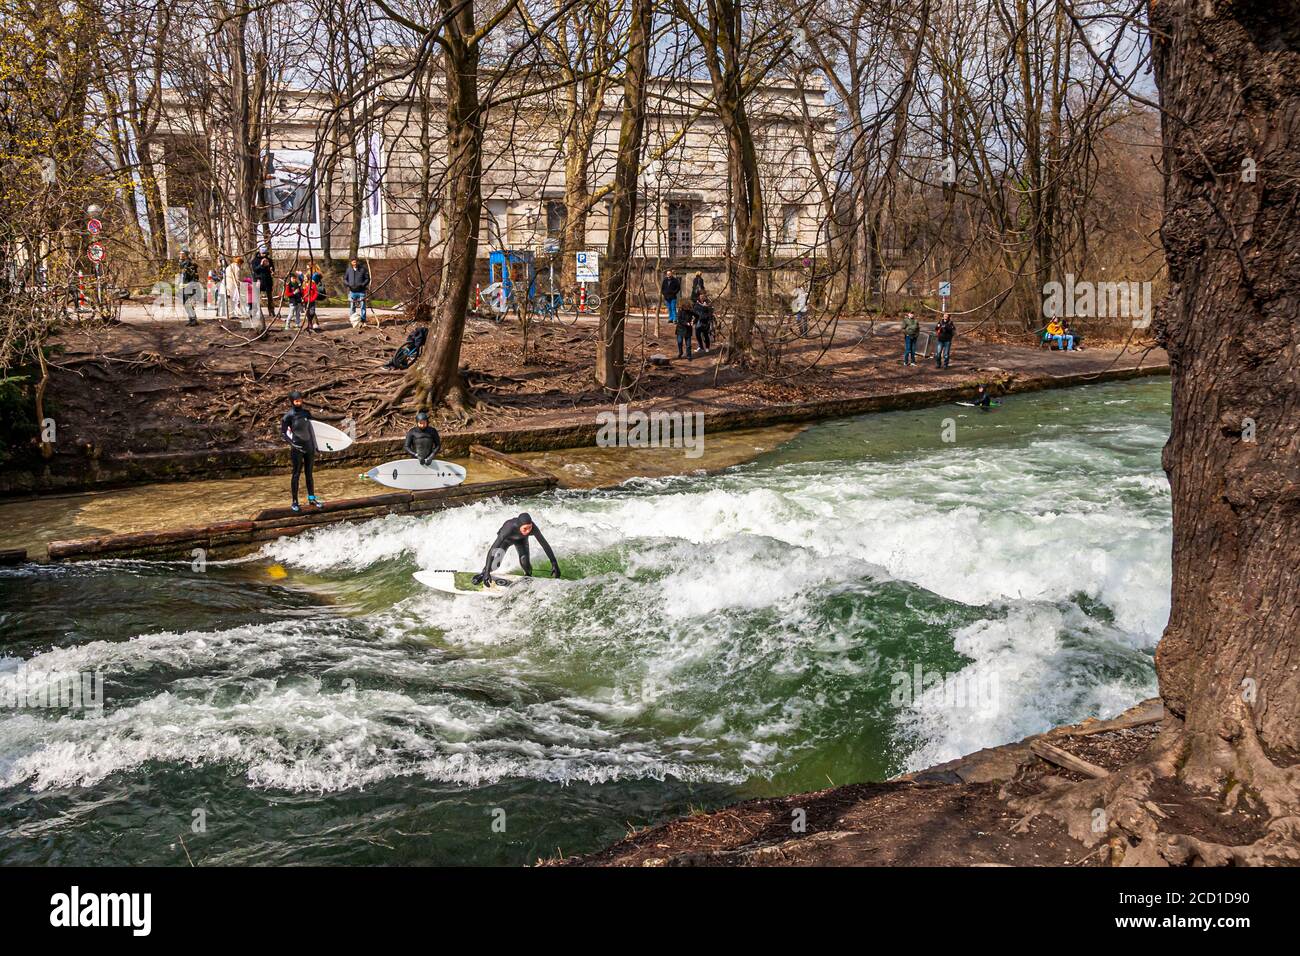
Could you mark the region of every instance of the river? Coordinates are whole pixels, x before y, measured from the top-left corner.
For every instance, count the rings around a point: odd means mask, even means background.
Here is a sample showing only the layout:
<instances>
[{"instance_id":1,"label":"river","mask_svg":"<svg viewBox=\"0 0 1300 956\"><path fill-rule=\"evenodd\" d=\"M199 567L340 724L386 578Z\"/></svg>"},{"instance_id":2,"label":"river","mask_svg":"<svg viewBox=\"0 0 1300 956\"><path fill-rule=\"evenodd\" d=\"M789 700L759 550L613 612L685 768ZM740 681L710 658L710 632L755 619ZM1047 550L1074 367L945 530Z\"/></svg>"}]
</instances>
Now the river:
<instances>
[{"instance_id":1,"label":"river","mask_svg":"<svg viewBox=\"0 0 1300 956\"><path fill-rule=\"evenodd\" d=\"M0 570L0 864L523 863L607 845L633 827L743 799L887 777L1092 715L1109 716L1155 692L1152 652L1168 615L1170 494L1158 460L1169 426L1169 381L1163 378L1012 397L992 412L951 406L825 422L722 474L631 480L615 490L583 491L333 527L273 543L257 556L196 569L186 562L107 562ZM476 566L500 522L521 509L533 513L560 554L566 581L515 589L503 600L456 598L425 589L410 577L419 568ZM40 706L69 675L100 675L102 706Z\"/></svg>"}]
</instances>

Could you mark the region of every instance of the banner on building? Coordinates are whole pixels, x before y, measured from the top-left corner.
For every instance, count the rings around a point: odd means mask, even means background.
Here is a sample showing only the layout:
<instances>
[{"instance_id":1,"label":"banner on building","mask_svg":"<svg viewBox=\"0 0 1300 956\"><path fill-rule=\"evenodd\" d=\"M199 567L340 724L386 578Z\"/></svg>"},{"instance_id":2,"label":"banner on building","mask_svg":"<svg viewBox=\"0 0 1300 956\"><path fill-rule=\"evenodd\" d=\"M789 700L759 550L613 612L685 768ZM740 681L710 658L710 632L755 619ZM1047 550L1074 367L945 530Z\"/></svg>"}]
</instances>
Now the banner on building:
<instances>
[{"instance_id":1,"label":"banner on building","mask_svg":"<svg viewBox=\"0 0 1300 956\"><path fill-rule=\"evenodd\" d=\"M266 155L263 198L273 248L311 250L319 244L319 229L314 152L310 150L276 149Z\"/></svg>"},{"instance_id":2,"label":"banner on building","mask_svg":"<svg viewBox=\"0 0 1300 956\"><path fill-rule=\"evenodd\" d=\"M383 162L382 137L377 131L360 140L357 145L357 161L364 172L363 181L362 214L359 242L361 246L384 245L384 212L382 195L383 177Z\"/></svg>"}]
</instances>

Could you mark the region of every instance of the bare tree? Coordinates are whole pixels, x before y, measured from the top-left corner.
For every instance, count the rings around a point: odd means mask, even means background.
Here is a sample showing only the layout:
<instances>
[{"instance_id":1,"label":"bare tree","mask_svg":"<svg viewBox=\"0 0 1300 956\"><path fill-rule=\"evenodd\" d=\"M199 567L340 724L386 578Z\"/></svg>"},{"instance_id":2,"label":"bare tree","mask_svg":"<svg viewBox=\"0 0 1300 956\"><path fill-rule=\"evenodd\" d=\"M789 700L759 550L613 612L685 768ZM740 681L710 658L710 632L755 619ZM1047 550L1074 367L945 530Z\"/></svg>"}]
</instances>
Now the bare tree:
<instances>
[{"instance_id":1,"label":"bare tree","mask_svg":"<svg viewBox=\"0 0 1300 956\"><path fill-rule=\"evenodd\" d=\"M628 35L628 46L623 75L622 111L611 203L611 212L604 281L606 296L599 332L596 377L604 388L621 396L626 383L624 332L627 313L629 280L638 201L638 191L649 83L649 51L652 33L652 0L633 0Z\"/></svg>"}]
</instances>

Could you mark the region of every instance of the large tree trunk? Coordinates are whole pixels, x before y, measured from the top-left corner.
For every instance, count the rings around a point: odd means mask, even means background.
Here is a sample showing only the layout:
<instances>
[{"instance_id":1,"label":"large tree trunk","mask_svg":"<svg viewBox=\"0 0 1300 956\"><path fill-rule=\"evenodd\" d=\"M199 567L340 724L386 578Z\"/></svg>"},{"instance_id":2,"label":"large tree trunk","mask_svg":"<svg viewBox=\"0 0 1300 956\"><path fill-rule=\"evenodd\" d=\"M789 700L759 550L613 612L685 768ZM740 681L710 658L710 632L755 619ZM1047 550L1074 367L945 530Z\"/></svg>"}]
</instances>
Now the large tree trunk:
<instances>
[{"instance_id":1,"label":"large tree trunk","mask_svg":"<svg viewBox=\"0 0 1300 956\"><path fill-rule=\"evenodd\" d=\"M1262 745L1276 752L1300 750L1300 407L1297 389L1300 221L1296 207L1300 188L1300 17L1297 3L1176 0L1153 5L1156 74L1164 105L1165 218L1162 230L1171 287L1162 307L1160 329L1174 368L1173 426L1164 461L1172 488L1174 521L1173 586L1170 622L1156 654L1162 694L1170 710L1184 717L1192 745L1191 764L1199 765L1226 743L1220 735L1241 719L1252 723Z\"/></svg>"},{"instance_id":2,"label":"large tree trunk","mask_svg":"<svg viewBox=\"0 0 1300 956\"><path fill-rule=\"evenodd\" d=\"M566 146L567 152L565 160L565 219L561 242L560 289L571 290L576 286L576 252L584 250L587 242L587 226L590 202L589 177L589 156L586 150L586 143L578 140L576 136L570 136Z\"/></svg>"},{"instance_id":3,"label":"large tree trunk","mask_svg":"<svg viewBox=\"0 0 1300 956\"><path fill-rule=\"evenodd\" d=\"M1109 837L1112 865L1297 863L1300 859L1300 481L1300 407L1296 382L1300 223L1294 212L1300 192L1300 11L1295 0L1278 7L1276 0L1162 0L1151 7L1154 59L1163 105L1164 220L1162 230L1171 288L1159 311L1156 330L1169 352L1173 371L1173 428L1163 456L1173 504L1173 570L1171 618L1156 651L1156 666L1168 719L1152 748L1139 761L1104 777L1022 802L1022 810L1051 813L1085 843ZM1246 834L1233 846L1162 827L1166 814L1153 803L1152 785L1163 779L1165 802L1180 796L1203 812L1217 812Z\"/></svg>"},{"instance_id":4,"label":"large tree trunk","mask_svg":"<svg viewBox=\"0 0 1300 956\"><path fill-rule=\"evenodd\" d=\"M605 298L597 347L596 377L603 387L621 396L626 383L624 338L630 273L630 264L638 197L637 191L646 113L646 90L649 75L648 54L653 0L634 0L629 31L629 49L623 83L623 104L614 188L612 195L609 234L604 274Z\"/></svg>"},{"instance_id":5,"label":"large tree trunk","mask_svg":"<svg viewBox=\"0 0 1300 956\"><path fill-rule=\"evenodd\" d=\"M448 168L442 279L432 341L406 383L415 388L419 404L432 409L445 402L462 415L468 414L469 397L458 367L477 254L482 203L481 188L483 125L478 88L478 44L471 41L475 33L473 0L464 0L452 15L453 0L440 0L440 7L448 18L445 30L446 125L448 152Z\"/></svg>"},{"instance_id":6,"label":"large tree trunk","mask_svg":"<svg viewBox=\"0 0 1300 956\"><path fill-rule=\"evenodd\" d=\"M731 359L743 362L752 345L758 302L758 282L765 230L765 217L758 160L737 74L735 91L723 94L718 111L727 130L734 194L733 206L738 256L734 266L733 290L734 298L728 347Z\"/></svg>"}]
</instances>

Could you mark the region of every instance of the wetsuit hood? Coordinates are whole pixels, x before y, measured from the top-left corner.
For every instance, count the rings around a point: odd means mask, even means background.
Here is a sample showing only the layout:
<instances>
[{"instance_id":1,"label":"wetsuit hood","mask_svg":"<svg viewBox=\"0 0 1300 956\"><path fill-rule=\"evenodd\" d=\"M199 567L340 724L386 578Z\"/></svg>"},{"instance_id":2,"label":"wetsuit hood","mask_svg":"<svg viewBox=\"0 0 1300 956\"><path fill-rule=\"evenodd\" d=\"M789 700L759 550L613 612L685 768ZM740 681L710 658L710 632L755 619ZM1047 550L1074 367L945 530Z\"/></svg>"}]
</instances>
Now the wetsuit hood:
<instances>
[{"instance_id":1,"label":"wetsuit hood","mask_svg":"<svg viewBox=\"0 0 1300 956\"><path fill-rule=\"evenodd\" d=\"M530 514L526 513L520 513L516 520L519 526L526 524L536 526Z\"/></svg>"}]
</instances>

